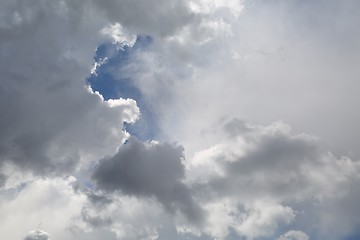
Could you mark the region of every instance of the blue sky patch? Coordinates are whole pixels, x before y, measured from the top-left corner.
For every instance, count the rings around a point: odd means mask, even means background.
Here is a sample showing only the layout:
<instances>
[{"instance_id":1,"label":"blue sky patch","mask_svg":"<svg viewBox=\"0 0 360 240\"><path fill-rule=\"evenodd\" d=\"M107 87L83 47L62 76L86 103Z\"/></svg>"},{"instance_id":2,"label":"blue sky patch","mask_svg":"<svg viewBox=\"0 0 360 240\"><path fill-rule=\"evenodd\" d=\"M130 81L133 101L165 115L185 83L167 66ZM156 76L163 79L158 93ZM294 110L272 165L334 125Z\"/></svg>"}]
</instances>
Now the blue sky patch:
<instances>
[{"instance_id":1,"label":"blue sky patch","mask_svg":"<svg viewBox=\"0 0 360 240\"><path fill-rule=\"evenodd\" d=\"M154 40L148 36L138 36L135 43L132 47L125 46L121 49L119 45L108 42L101 45L97 48L94 61L101 64L96 69L96 73L92 74L86 81L93 89L103 95L104 99L130 98L136 100L141 113L140 119L135 124L126 124L124 125L127 131L136 136L142 140L151 140L156 138L156 133L158 129L154 115L153 115L140 90L134 83L133 79L131 77L127 76L122 77L122 69L130 63L131 63L131 56L137 51L142 51L147 49Z\"/></svg>"}]
</instances>

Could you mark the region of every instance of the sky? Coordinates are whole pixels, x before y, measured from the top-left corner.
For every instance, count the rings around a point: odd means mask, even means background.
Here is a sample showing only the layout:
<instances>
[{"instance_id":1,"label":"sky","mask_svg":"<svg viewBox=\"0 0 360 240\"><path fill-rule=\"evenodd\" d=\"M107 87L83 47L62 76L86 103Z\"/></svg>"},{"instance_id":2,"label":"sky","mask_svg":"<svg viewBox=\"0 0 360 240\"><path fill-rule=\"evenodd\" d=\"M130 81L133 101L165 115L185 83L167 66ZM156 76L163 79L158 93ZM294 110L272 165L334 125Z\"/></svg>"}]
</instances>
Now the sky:
<instances>
[{"instance_id":1,"label":"sky","mask_svg":"<svg viewBox=\"0 0 360 240\"><path fill-rule=\"evenodd\" d=\"M359 81L360 41L360 2L356 0L283 0L101 0L1 0L0 8L0 238L12 240L224 240L360 240L360 151L358 145L360 141Z\"/></svg>"}]
</instances>

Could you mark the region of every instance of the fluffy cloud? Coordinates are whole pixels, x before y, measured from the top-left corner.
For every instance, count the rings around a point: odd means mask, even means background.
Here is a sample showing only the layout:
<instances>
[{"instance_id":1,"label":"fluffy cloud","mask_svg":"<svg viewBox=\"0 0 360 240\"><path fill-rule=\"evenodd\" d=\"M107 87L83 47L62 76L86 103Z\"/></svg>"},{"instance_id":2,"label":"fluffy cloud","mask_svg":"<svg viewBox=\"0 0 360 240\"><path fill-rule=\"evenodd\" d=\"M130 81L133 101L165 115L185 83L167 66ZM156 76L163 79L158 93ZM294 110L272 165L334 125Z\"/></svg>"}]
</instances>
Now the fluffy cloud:
<instances>
[{"instance_id":1,"label":"fluffy cloud","mask_svg":"<svg viewBox=\"0 0 360 240\"><path fill-rule=\"evenodd\" d=\"M293 134L288 126L278 122L268 126L252 125L236 120L224 125L224 131L233 130L220 143L196 154L193 161L189 165L189 175L192 174L192 180L195 184L196 191L200 200L210 215L209 228L205 230L216 236L222 238L229 234L229 229L233 228L239 235L243 235L250 239L273 236L278 229L282 229L299 218L303 228L309 230L317 224L317 237L325 237L335 239L343 236L343 230L339 219L351 216L340 205L355 198L353 182L360 182L360 163L345 157L338 158L323 148L320 142L311 136L302 134ZM353 224L348 222L342 227L355 229L360 219L352 218ZM336 233L327 233L333 227L336 221L338 225ZM335 219L332 213L343 214L343 217ZM316 210L317 220L308 221L303 219L312 219ZM225 204L228 207L214 208L214 206ZM222 222L223 226L215 219L226 218ZM235 130L239 130L237 134ZM289 237L293 235L289 233Z\"/></svg>"},{"instance_id":2,"label":"fluffy cloud","mask_svg":"<svg viewBox=\"0 0 360 240\"><path fill-rule=\"evenodd\" d=\"M144 51L137 52L127 67L120 71L119 75L133 76L134 81L145 96L149 105L153 105L166 137L181 142L187 151L191 148L199 148L201 144L209 141L205 136L199 141L194 139L193 133L200 135L203 130L209 128L223 117L234 117L264 124L280 120L287 122L300 132L312 133L325 139L334 151L340 155L359 154L355 143L359 140L357 134L352 130L357 128L359 114L350 106L359 101L356 93L358 72L355 64L359 50L358 33L355 29L360 20L354 9L358 9L358 2L319 1L315 3L306 3L297 1L282 3L255 1L244 1L242 6L243 10L238 17L233 16L230 9L225 6L219 6L218 11L205 14L200 21L194 21L182 28L170 37L156 40L153 45ZM180 117L182 122L173 127ZM341 35L333 35L339 31Z\"/></svg>"},{"instance_id":3,"label":"fluffy cloud","mask_svg":"<svg viewBox=\"0 0 360 240\"><path fill-rule=\"evenodd\" d=\"M119 149L118 153L110 158L106 158L100 161L93 174L93 178L99 189L103 189L107 191L113 191L120 190L122 193L136 196L155 197L168 210L174 213L178 212L184 215L190 221L196 223L202 221L203 213L200 207L193 201L190 189L181 182L185 177L185 170L183 162L183 147L174 145L157 143L156 142L145 144L132 137L124 146Z\"/></svg>"},{"instance_id":4,"label":"fluffy cloud","mask_svg":"<svg viewBox=\"0 0 360 240\"><path fill-rule=\"evenodd\" d=\"M35 230L30 232L29 232L25 238L23 239L26 240L50 240L50 238L49 234L41 230Z\"/></svg>"},{"instance_id":5,"label":"fluffy cloud","mask_svg":"<svg viewBox=\"0 0 360 240\"><path fill-rule=\"evenodd\" d=\"M360 22L358 1L239 1L202 0L198 1L65 0L53 1L2 0L0 4L0 67L1 76L0 97L0 216L0 235L13 239L49 239L45 232L31 229L42 228L51 234L52 239L213 239L239 238L252 239L342 239L354 233L360 223L358 206L360 169L358 144L360 136L357 130L360 114L353 106L360 100L357 91L359 73L357 63L360 48L358 26ZM126 78L141 96L157 126L157 142L141 142L124 130L124 123L133 123L142 116L135 99L108 99L86 85L86 78L117 54L108 54L94 63L95 50L102 44L115 44L114 51L124 51L128 59L112 66L112 78ZM133 48L138 35L144 35L151 40L145 47Z\"/></svg>"},{"instance_id":6,"label":"fluffy cloud","mask_svg":"<svg viewBox=\"0 0 360 240\"><path fill-rule=\"evenodd\" d=\"M53 239L68 239L70 235L69 228L78 221L82 205L87 201L85 197L74 193L71 186L75 178L56 178L54 179L40 179L24 182L11 188L2 191L1 196L0 212L3 217L0 221L0 232L5 236L12 239L22 239L31 229L35 229L40 227L50 233ZM47 235L37 231L29 233L26 239L43 239Z\"/></svg>"},{"instance_id":7,"label":"fluffy cloud","mask_svg":"<svg viewBox=\"0 0 360 240\"><path fill-rule=\"evenodd\" d=\"M38 174L45 175L58 172L68 172L76 168L79 161L84 160L94 160L105 154L115 151L117 146L125 140L126 134L122 132L123 122L132 122L136 120L139 113L135 100L117 100L117 105L110 101L106 102L100 97L85 87L84 81L89 74L92 56L96 47L104 38L99 32L105 25L101 17L93 21L85 12L93 8L87 4L80 5L66 1L49 3L42 0L33 5L26 1L3 1L1 9L0 44L2 45L1 56L2 87L0 87L0 111L4 113L0 123L3 127L1 131L0 144L0 161L15 164L24 170L30 170ZM94 35L93 39L89 41L89 35Z\"/></svg>"}]
</instances>

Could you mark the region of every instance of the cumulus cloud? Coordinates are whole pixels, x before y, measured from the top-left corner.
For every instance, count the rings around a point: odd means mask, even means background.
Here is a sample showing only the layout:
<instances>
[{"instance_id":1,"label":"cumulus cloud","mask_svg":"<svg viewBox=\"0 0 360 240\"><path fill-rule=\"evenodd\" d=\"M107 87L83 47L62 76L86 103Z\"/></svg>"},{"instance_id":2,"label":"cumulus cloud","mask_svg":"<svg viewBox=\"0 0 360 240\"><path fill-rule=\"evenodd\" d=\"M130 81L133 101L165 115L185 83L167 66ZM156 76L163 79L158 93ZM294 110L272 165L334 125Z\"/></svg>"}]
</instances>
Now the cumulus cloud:
<instances>
[{"instance_id":1,"label":"cumulus cloud","mask_svg":"<svg viewBox=\"0 0 360 240\"><path fill-rule=\"evenodd\" d=\"M129 99L116 99L104 100L100 93L95 93L85 85L85 80L90 74L96 47L107 41L114 41L120 48L125 45L131 47L136 34L149 34L153 36L165 36L179 29L191 19L193 14L183 2L165 1L160 5L148 2L138 3L122 1L61 1L49 2L43 1L31 2L21 1L2 1L0 9L0 57L2 74L0 92L1 129L0 146L0 169L6 175L1 175L1 200L2 222L1 233L16 239L20 238L18 234L24 234L24 229L14 232L14 224L20 221L23 228L33 229L32 223L45 225L56 239L71 239L72 234L91 236L84 233L96 227L109 226L121 238L128 238L132 234L137 238L138 234L132 233L136 224L139 233L143 238L156 233L157 222L151 229L141 219L143 215L134 213L122 216L127 219L134 218L134 224L130 226L112 220L107 217L100 217L93 212L99 204L108 205L118 208L119 202L94 193L90 190L86 193L80 191L72 192L67 183L50 177L76 174L81 184L92 184L89 179L89 174L95 161L107 155L113 155L130 135L124 130L123 122L132 123L139 117L140 113L135 100ZM188 203L196 208L186 186L177 178L183 178L184 170L179 167L179 174L173 182L184 194L183 200L176 202L173 196L176 207L169 203L167 209L188 209ZM57 227L51 224L53 217L57 217ZM137 209L143 208L144 204L139 202ZM161 198L164 204L167 198L164 194ZM84 226L76 220L89 224ZM43 179L31 175L42 175ZM11 176L5 183L5 176ZM142 227L138 227L137 222L141 222ZM143 17L138 19L139 11ZM107 234L111 239L115 236ZM62 217L57 214L62 211Z\"/></svg>"},{"instance_id":2,"label":"cumulus cloud","mask_svg":"<svg viewBox=\"0 0 360 240\"><path fill-rule=\"evenodd\" d=\"M92 64L92 56L97 45L106 39L100 34L100 30L106 26L105 16L100 16L95 19L87 15L87 11L91 12L92 6L84 2L59 1L50 3L41 1L34 4L24 1L3 1L1 9L0 43L2 47L0 56L1 60L2 84L0 88L0 110L3 116L0 121L2 127L0 141L0 163L12 163L24 170L29 170L37 174L45 175L68 172L77 168L80 161L94 160L113 151L124 141L127 136L122 130L124 122L132 122L136 120L139 112L135 101L129 99L105 101L97 94L93 94L84 84L86 77L90 74L89 70ZM88 36L95 36L91 40Z\"/></svg>"},{"instance_id":3,"label":"cumulus cloud","mask_svg":"<svg viewBox=\"0 0 360 240\"><path fill-rule=\"evenodd\" d=\"M203 213L200 207L193 201L190 190L182 181L185 177L183 149L181 146L153 142L148 144L143 143L134 138L130 138L128 142L120 148L117 154L109 158L106 158L100 161L92 176L99 189L103 189L107 191L121 191L122 193L136 196L155 197L168 210L173 213L179 212L185 216L190 221L195 223L202 221Z\"/></svg>"},{"instance_id":4,"label":"cumulus cloud","mask_svg":"<svg viewBox=\"0 0 360 240\"><path fill-rule=\"evenodd\" d=\"M349 106L358 101L358 96L353 90L358 88L356 80L358 73L355 61L359 48L357 31L353 31L360 20L354 9L358 9L359 5L356 1L341 3L334 1L320 1L315 4L296 1L283 3L256 1L242 1L240 16L235 18L230 12L232 8L218 5L218 10L201 18L200 22L193 22L177 32L171 37L157 40L148 50L136 53L126 70L119 73L134 76L135 82L146 97L149 105L155 105L155 113L159 115L160 125L168 138L181 142L187 150L210 140L205 137L200 141L194 140L193 133L201 134L201 130L208 128L221 118L226 116L244 119L264 124L280 120L290 123L297 131L312 133L325 139L334 151L341 155L355 154L358 138L352 129L357 129L358 112ZM175 128L173 124L179 117L183 120ZM344 33L335 36L334 32ZM175 108L177 114L171 114ZM216 6L215 1L209 6ZM220 26L214 29L209 26Z\"/></svg>"},{"instance_id":5,"label":"cumulus cloud","mask_svg":"<svg viewBox=\"0 0 360 240\"><path fill-rule=\"evenodd\" d=\"M357 130L360 114L353 105L360 100L357 92L359 73L357 63L360 48L358 26L360 22L358 1L237 1L202 0L198 1L65 0L59 1L2 0L0 4L0 127L0 235L13 239L50 239L49 235L41 230L29 231L40 226L50 233L53 239L213 239L239 238L252 239L342 239L356 232L360 222L358 209L360 172L358 143L360 138ZM140 95L157 126L157 141L142 142L126 130L127 123L131 124L143 117L135 99L109 99L104 92L94 92L86 82L90 74L99 75L98 68L109 63L116 54L103 53L105 57L94 63L95 50L102 44L115 44L113 50L127 54L125 62L112 63L112 77L127 79ZM151 40L146 46L135 48L139 35Z\"/></svg>"},{"instance_id":6,"label":"cumulus cloud","mask_svg":"<svg viewBox=\"0 0 360 240\"><path fill-rule=\"evenodd\" d=\"M327 215L333 211L348 215L340 210L339 206L335 207L335 202L340 204L354 198L353 193L353 181L359 182L360 167L359 162L343 157L337 158L325 149L316 138L303 134L294 134L288 125L277 123L267 126L246 124L242 121L235 120L224 125L225 132L231 129L240 129L239 133L231 132L231 137L226 137L218 144L196 154L193 161L189 166L197 191L200 200L211 215L207 231L221 238L229 234L228 229L233 228L239 234L251 239L273 236L277 231L296 221L297 216L305 221L303 227L308 230L312 228L312 224L318 225L318 236L338 238L343 230L337 229L338 236L325 233L337 221L332 216L330 221L319 218L310 223L303 219L312 219L315 207L317 217ZM220 216L226 219L222 228L217 220ZM226 203L227 207L214 210L214 206ZM297 234L288 233L289 237ZM351 228L355 227L357 223L354 223ZM335 208L330 210L330 205ZM348 222L347 227L352 226Z\"/></svg>"},{"instance_id":7,"label":"cumulus cloud","mask_svg":"<svg viewBox=\"0 0 360 240\"><path fill-rule=\"evenodd\" d=\"M30 231L24 239L25 240L49 240L51 239L48 233L45 232L41 230L33 230L35 231Z\"/></svg>"},{"instance_id":8,"label":"cumulus cloud","mask_svg":"<svg viewBox=\"0 0 360 240\"><path fill-rule=\"evenodd\" d=\"M68 230L73 225L77 223L80 218L81 208L86 202L85 196L75 194L71 186L74 182L74 178L70 178L34 179L30 181L22 182L15 186L2 191L1 196L0 214L3 216L0 221L0 232L9 238L14 239L22 239L28 233L29 229L35 229L40 227L51 233L51 237L55 239L68 239L72 236ZM48 235L38 231L34 231L29 234L27 239L42 239Z\"/></svg>"}]
</instances>

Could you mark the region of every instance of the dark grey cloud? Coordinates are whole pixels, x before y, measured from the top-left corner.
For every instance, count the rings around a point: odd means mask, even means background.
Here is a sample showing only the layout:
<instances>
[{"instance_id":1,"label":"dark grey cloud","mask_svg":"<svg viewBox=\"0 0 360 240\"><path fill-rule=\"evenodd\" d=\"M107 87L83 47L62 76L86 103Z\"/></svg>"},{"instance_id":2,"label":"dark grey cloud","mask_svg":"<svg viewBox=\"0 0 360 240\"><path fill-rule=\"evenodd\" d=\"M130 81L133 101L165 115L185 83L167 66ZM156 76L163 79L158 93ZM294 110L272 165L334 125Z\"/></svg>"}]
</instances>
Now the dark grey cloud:
<instances>
[{"instance_id":1,"label":"dark grey cloud","mask_svg":"<svg viewBox=\"0 0 360 240\"><path fill-rule=\"evenodd\" d=\"M209 179L209 184L206 188L210 187L210 192L215 191L219 196L234 195L239 194L239 188L244 199L258 197L265 194L272 197L281 196L280 199L298 196L300 191L306 192L311 185L310 179L308 178L306 168L321 168L326 167L326 163L322 162L324 158L331 158L321 146L320 142L309 136L305 135L291 133L291 130L285 124L275 124L271 126L264 127L247 124L246 122L235 119L224 125L227 132L232 131L231 139L235 142L234 148L242 148L242 154L231 152L235 149L224 149L222 153L216 156L216 162L224 172L223 176L218 176ZM336 159L329 160L336 162ZM229 155L233 158L229 160Z\"/></svg>"},{"instance_id":2,"label":"dark grey cloud","mask_svg":"<svg viewBox=\"0 0 360 240\"><path fill-rule=\"evenodd\" d=\"M119 150L117 154L111 157L101 160L94 172L92 178L95 181L98 188L109 192L116 191L121 191L122 193L141 197L154 197L169 211L173 213L179 212L184 215L190 222L199 223L203 220L203 212L197 203L193 199L191 195L191 191L182 181L185 177L185 171L183 163L183 147L177 145L165 143L154 143L146 144L139 141L133 137L124 145Z\"/></svg>"},{"instance_id":3,"label":"dark grey cloud","mask_svg":"<svg viewBox=\"0 0 360 240\"><path fill-rule=\"evenodd\" d=\"M6 178L7 179L5 175L1 173L0 174L0 188L4 186L6 182Z\"/></svg>"}]
</instances>

